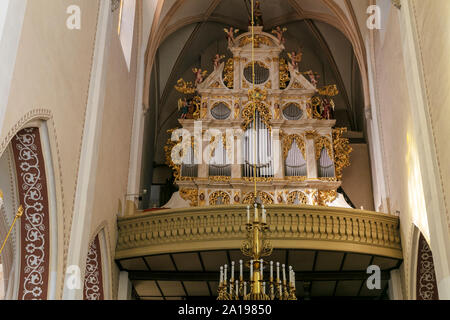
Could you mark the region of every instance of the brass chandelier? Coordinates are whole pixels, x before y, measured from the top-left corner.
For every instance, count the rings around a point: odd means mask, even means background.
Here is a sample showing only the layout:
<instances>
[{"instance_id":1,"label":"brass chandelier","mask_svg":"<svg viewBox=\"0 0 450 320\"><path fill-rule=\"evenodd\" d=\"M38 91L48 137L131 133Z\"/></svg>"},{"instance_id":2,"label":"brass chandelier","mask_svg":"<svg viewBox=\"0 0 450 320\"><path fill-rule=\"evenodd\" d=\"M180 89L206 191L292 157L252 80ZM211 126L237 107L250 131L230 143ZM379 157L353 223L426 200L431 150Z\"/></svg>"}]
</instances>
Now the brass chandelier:
<instances>
[{"instance_id":1,"label":"brass chandelier","mask_svg":"<svg viewBox=\"0 0 450 320\"><path fill-rule=\"evenodd\" d=\"M243 264L243 260L239 260L239 277L235 277L236 265L234 261L231 262L231 266L230 275L228 275L228 265L220 266L220 280L218 290L218 300L297 300L296 296L295 273L290 265L288 270L289 279L286 278L286 268L285 263L281 265L282 279L280 276L280 263L276 261L276 277L274 277L274 261L268 262L261 258L270 256L273 250L272 245L269 240L265 239L265 233L269 228L266 221L266 210L262 204L257 200L255 200L254 207L254 215L250 215L250 207L247 205L247 221L246 225L247 235L247 240L244 240L241 250L244 255L252 259L244 265L250 269L250 276L248 281L244 281ZM268 274L266 281L264 276Z\"/></svg>"},{"instance_id":2,"label":"brass chandelier","mask_svg":"<svg viewBox=\"0 0 450 320\"><path fill-rule=\"evenodd\" d=\"M290 265L288 270L289 276L289 282L286 277L286 268L285 263L281 265L282 279L280 276L280 263L276 261L276 278L274 278L274 261L267 262L263 258L271 255L273 250L271 242L264 237L269 228L267 224L266 211L258 196L256 185L256 160L254 166L254 190L255 200L253 205L255 214L251 215L250 209L247 205L247 221L246 225L247 235L247 240L244 240L241 250L244 255L251 258L245 265L250 271L250 276L248 281L244 280L243 268L244 266L243 260L239 260L239 277L235 277L236 265L234 261L231 262L231 268L229 278L228 277L228 265L226 264L220 268L220 278L218 290L218 300L297 300L296 296L295 273ZM255 20L254 13L255 11L254 0L251 0L252 63L252 89L248 91L253 103L254 123L254 135L256 135L256 110L257 90L255 90L255 70L254 49L255 45L254 28ZM256 144L254 146L255 160L256 158ZM269 274L265 281L264 276Z\"/></svg>"}]
</instances>

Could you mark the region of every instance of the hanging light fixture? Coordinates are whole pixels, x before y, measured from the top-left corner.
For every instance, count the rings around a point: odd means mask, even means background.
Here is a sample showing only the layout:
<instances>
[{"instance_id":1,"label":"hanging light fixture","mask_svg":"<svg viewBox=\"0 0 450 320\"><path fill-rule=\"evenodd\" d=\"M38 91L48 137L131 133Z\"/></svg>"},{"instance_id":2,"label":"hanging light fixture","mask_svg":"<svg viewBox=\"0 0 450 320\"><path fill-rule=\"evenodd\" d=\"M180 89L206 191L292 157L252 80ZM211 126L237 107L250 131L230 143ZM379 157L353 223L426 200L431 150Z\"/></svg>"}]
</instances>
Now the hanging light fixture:
<instances>
[{"instance_id":1,"label":"hanging light fixture","mask_svg":"<svg viewBox=\"0 0 450 320\"><path fill-rule=\"evenodd\" d=\"M246 225L247 235L247 239L243 243L241 250L244 255L252 258L244 265L250 269L249 279L245 281L243 272L244 266L243 260L239 260L239 277L236 277L237 264L233 261L231 263L231 271L226 264L220 267L220 279L218 291L218 300L297 300L296 296L295 273L290 265L287 271L285 264L275 263L273 261L267 262L263 258L271 255L273 248L269 240L265 239L265 234L268 229L266 210L263 205L257 199L254 204L254 213L252 216L249 205L247 208L247 221ZM277 272L274 278L274 268ZM286 276L286 270L288 273L288 279Z\"/></svg>"},{"instance_id":2,"label":"hanging light fixture","mask_svg":"<svg viewBox=\"0 0 450 320\"><path fill-rule=\"evenodd\" d=\"M253 143L254 155L254 168L253 172L254 182L254 214L251 214L249 205L247 208L247 221L246 225L247 235L247 240L244 240L241 249L242 253L251 259L244 265L250 269L249 279L245 281L243 272L244 266L243 260L239 260L239 278L236 277L235 272L237 268L237 264L232 260L230 271L227 264L220 267L220 278L218 290L218 300L297 300L296 295L295 274L291 266L287 269L289 280L286 276L286 266L278 262L274 265L273 261L267 262L263 258L271 255L273 250L271 242L266 239L265 235L269 228L267 222L266 210L258 197L256 181L256 143ZM258 94L258 89L255 89L255 68L254 49L255 45L254 28L254 0L251 0L251 6L252 14L251 18L252 46L252 89L249 90L249 97L252 101L254 118L253 125L254 141L256 141L256 101L261 98ZM274 277L274 268L276 268L276 277Z\"/></svg>"}]
</instances>

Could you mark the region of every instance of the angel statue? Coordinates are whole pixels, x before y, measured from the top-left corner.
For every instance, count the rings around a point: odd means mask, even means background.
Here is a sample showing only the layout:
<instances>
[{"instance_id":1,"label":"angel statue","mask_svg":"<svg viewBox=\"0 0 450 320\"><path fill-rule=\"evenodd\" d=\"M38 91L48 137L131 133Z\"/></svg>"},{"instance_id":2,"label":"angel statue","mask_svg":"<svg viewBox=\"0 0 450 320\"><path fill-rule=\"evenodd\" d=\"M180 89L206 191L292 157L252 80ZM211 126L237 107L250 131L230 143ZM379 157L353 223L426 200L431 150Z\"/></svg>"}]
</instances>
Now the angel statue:
<instances>
[{"instance_id":1,"label":"angel statue","mask_svg":"<svg viewBox=\"0 0 450 320\"><path fill-rule=\"evenodd\" d=\"M276 28L272 30L272 33L275 34L279 42L279 44L284 45L285 43L284 33L288 30L287 29L286 27L280 28L282 27L278 26Z\"/></svg>"},{"instance_id":2,"label":"angel statue","mask_svg":"<svg viewBox=\"0 0 450 320\"><path fill-rule=\"evenodd\" d=\"M290 63L292 65L293 69L298 70L299 64L301 62L303 54L300 49L298 52L293 51L287 54L290 60L291 60Z\"/></svg>"},{"instance_id":3,"label":"angel statue","mask_svg":"<svg viewBox=\"0 0 450 320\"><path fill-rule=\"evenodd\" d=\"M229 29L224 28L224 33L225 31L228 42L228 46L230 47L234 45L234 37L239 31L239 29L234 29L234 28L230 26Z\"/></svg>"},{"instance_id":4,"label":"angel statue","mask_svg":"<svg viewBox=\"0 0 450 320\"><path fill-rule=\"evenodd\" d=\"M311 70L308 71L303 73L309 77L311 84L315 87L317 87L318 81L318 79L321 77L316 73L315 73Z\"/></svg>"},{"instance_id":5,"label":"angel statue","mask_svg":"<svg viewBox=\"0 0 450 320\"><path fill-rule=\"evenodd\" d=\"M203 82L205 75L206 77L207 71L208 70L203 71L202 69L198 68L193 68L192 70L195 75L195 79L194 86L196 87Z\"/></svg>"},{"instance_id":6,"label":"angel statue","mask_svg":"<svg viewBox=\"0 0 450 320\"><path fill-rule=\"evenodd\" d=\"M214 69L215 70L217 70L220 64L221 60L225 58L225 55L216 54L213 59Z\"/></svg>"},{"instance_id":7,"label":"angel statue","mask_svg":"<svg viewBox=\"0 0 450 320\"><path fill-rule=\"evenodd\" d=\"M186 97L185 99L179 99L178 102L178 110L181 110L181 119L185 119L187 114L188 114L189 108Z\"/></svg>"}]
</instances>

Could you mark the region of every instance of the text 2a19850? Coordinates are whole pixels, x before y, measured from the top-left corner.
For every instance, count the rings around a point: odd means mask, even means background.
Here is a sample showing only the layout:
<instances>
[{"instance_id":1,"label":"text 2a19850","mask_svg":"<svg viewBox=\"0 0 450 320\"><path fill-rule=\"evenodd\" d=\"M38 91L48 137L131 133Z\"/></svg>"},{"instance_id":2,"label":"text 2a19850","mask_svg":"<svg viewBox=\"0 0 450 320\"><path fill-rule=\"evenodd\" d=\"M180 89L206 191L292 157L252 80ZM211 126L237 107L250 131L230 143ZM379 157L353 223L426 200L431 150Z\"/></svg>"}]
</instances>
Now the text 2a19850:
<instances>
[{"instance_id":1,"label":"text 2a19850","mask_svg":"<svg viewBox=\"0 0 450 320\"><path fill-rule=\"evenodd\" d=\"M222 308L222 314L225 315L270 315L272 311L272 309L270 305L223 305Z\"/></svg>"}]
</instances>

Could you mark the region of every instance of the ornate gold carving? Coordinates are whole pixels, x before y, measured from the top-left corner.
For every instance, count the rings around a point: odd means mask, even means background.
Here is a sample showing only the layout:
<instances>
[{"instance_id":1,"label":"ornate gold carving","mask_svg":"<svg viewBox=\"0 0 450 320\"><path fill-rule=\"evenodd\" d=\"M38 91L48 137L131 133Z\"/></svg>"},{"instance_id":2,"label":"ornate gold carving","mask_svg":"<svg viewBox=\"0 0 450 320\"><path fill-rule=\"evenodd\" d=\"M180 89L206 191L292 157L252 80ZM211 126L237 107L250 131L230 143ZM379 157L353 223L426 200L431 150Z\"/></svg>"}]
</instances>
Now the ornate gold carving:
<instances>
[{"instance_id":1,"label":"ornate gold carving","mask_svg":"<svg viewBox=\"0 0 450 320\"><path fill-rule=\"evenodd\" d=\"M216 191L212 193L211 193L209 197L209 205L216 205L219 198L221 197L222 199L222 204L229 205L230 203L230 198L229 194L223 191Z\"/></svg>"},{"instance_id":2,"label":"ornate gold carving","mask_svg":"<svg viewBox=\"0 0 450 320\"><path fill-rule=\"evenodd\" d=\"M314 130L306 130L305 133L305 137L308 139L313 139L318 136L317 132Z\"/></svg>"},{"instance_id":3,"label":"ornate gold carving","mask_svg":"<svg viewBox=\"0 0 450 320\"><path fill-rule=\"evenodd\" d=\"M261 200L264 205L272 204L274 203L273 199L268 193L260 191L258 191L258 194ZM242 201L243 204L253 204L254 202L255 197L253 192L246 193Z\"/></svg>"},{"instance_id":4,"label":"ornate gold carving","mask_svg":"<svg viewBox=\"0 0 450 320\"><path fill-rule=\"evenodd\" d=\"M256 181L259 182L269 182L273 181L273 177L256 177ZM253 182L255 178L253 177L242 177L241 179L247 182Z\"/></svg>"},{"instance_id":5,"label":"ornate gold carving","mask_svg":"<svg viewBox=\"0 0 450 320\"><path fill-rule=\"evenodd\" d=\"M252 89L248 90L248 99L249 101L262 102L266 100L267 98L267 90L258 88L254 88L256 89Z\"/></svg>"},{"instance_id":6,"label":"ornate gold carving","mask_svg":"<svg viewBox=\"0 0 450 320\"><path fill-rule=\"evenodd\" d=\"M286 160L288 153L291 148L294 139L296 143L304 158L306 160L305 142L302 136L295 134L288 135L286 134L282 134L282 141L283 159Z\"/></svg>"},{"instance_id":7,"label":"ornate gold carving","mask_svg":"<svg viewBox=\"0 0 450 320\"><path fill-rule=\"evenodd\" d=\"M215 82L209 87L214 88L220 88L221 86L219 82L217 81Z\"/></svg>"},{"instance_id":8,"label":"ornate gold carving","mask_svg":"<svg viewBox=\"0 0 450 320\"><path fill-rule=\"evenodd\" d=\"M289 194L287 198L287 204L291 204L290 205L294 204L295 200L298 196L299 203L302 204L307 204L307 198L305 194L303 192L299 191L294 191L290 193Z\"/></svg>"},{"instance_id":9,"label":"ornate gold carving","mask_svg":"<svg viewBox=\"0 0 450 320\"><path fill-rule=\"evenodd\" d=\"M286 179L290 181L293 181L300 182L304 181L308 178L305 176L287 176Z\"/></svg>"},{"instance_id":10,"label":"ornate gold carving","mask_svg":"<svg viewBox=\"0 0 450 320\"><path fill-rule=\"evenodd\" d=\"M300 82L296 81L295 81L292 86L293 89L304 89L304 87Z\"/></svg>"},{"instance_id":11,"label":"ornate gold carving","mask_svg":"<svg viewBox=\"0 0 450 320\"><path fill-rule=\"evenodd\" d=\"M224 68L224 72L223 81L226 87L230 89L233 89L234 83L234 60L231 58L227 60L227 61Z\"/></svg>"},{"instance_id":12,"label":"ornate gold carving","mask_svg":"<svg viewBox=\"0 0 450 320\"><path fill-rule=\"evenodd\" d=\"M270 80L267 82L266 83L264 86L265 88L270 89L271 89L272 85L271 80Z\"/></svg>"},{"instance_id":13,"label":"ornate gold carving","mask_svg":"<svg viewBox=\"0 0 450 320\"><path fill-rule=\"evenodd\" d=\"M181 198L185 200L190 202L190 206L198 206L198 190L196 189L180 189L180 194Z\"/></svg>"},{"instance_id":14,"label":"ornate gold carving","mask_svg":"<svg viewBox=\"0 0 450 320\"><path fill-rule=\"evenodd\" d=\"M231 180L231 177L229 176L209 176L209 178L211 181L220 182L227 182Z\"/></svg>"},{"instance_id":15,"label":"ornate gold carving","mask_svg":"<svg viewBox=\"0 0 450 320\"><path fill-rule=\"evenodd\" d=\"M243 110L242 113L242 117L244 120L242 127L243 130L246 130L249 125L253 120L254 116L254 105L256 105L256 109L259 113L261 119L268 128L271 129L271 122L270 124L271 117L271 113L268 107L266 107L264 103L256 102L256 104L251 103L246 106Z\"/></svg>"},{"instance_id":16,"label":"ornate gold carving","mask_svg":"<svg viewBox=\"0 0 450 320\"><path fill-rule=\"evenodd\" d=\"M182 78L178 80L176 86L175 84L175 89L179 92L185 94L193 94L196 92L196 88L194 86L192 82L187 82Z\"/></svg>"},{"instance_id":17,"label":"ornate gold carving","mask_svg":"<svg viewBox=\"0 0 450 320\"><path fill-rule=\"evenodd\" d=\"M335 177L319 177L318 179L321 181L326 181L328 182L337 181L337 178Z\"/></svg>"},{"instance_id":18,"label":"ornate gold carving","mask_svg":"<svg viewBox=\"0 0 450 320\"><path fill-rule=\"evenodd\" d=\"M325 206L329 203L333 202L336 198L337 197L337 193L336 190L320 190L318 193L318 205Z\"/></svg>"},{"instance_id":19,"label":"ornate gold carving","mask_svg":"<svg viewBox=\"0 0 450 320\"><path fill-rule=\"evenodd\" d=\"M242 88L246 88L245 89L249 88L249 86L246 80L244 78L242 81Z\"/></svg>"},{"instance_id":20,"label":"ornate gold carving","mask_svg":"<svg viewBox=\"0 0 450 320\"><path fill-rule=\"evenodd\" d=\"M338 180L342 180L342 173L344 168L350 165L350 154L353 150L349 144L349 140L342 137L343 133L347 131L347 128L337 128L333 130L333 136L334 156L335 154L334 161L335 165L336 177Z\"/></svg>"},{"instance_id":21,"label":"ornate gold carving","mask_svg":"<svg viewBox=\"0 0 450 320\"><path fill-rule=\"evenodd\" d=\"M330 85L323 87L317 89L320 95L329 96L335 96L339 94L339 92L336 85L334 84L332 85Z\"/></svg>"},{"instance_id":22,"label":"ornate gold carving","mask_svg":"<svg viewBox=\"0 0 450 320\"><path fill-rule=\"evenodd\" d=\"M256 48L260 48L261 44L263 44L267 46L274 46L273 41L271 41L268 37L261 35L255 35L254 38L254 47ZM248 44L252 43L252 37L250 36L246 36L242 38L239 43L239 47L243 47Z\"/></svg>"},{"instance_id":23,"label":"ornate gold carving","mask_svg":"<svg viewBox=\"0 0 450 320\"><path fill-rule=\"evenodd\" d=\"M333 162L334 160L333 148L330 141L327 137L323 136L319 136L315 141L315 148L316 156L316 160L319 160L322 149L323 148L325 147L327 151L328 155Z\"/></svg>"},{"instance_id":24,"label":"ornate gold carving","mask_svg":"<svg viewBox=\"0 0 450 320\"><path fill-rule=\"evenodd\" d=\"M171 137L167 140L167 142L165 146L164 145L165 155L165 162L173 171L173 173L175 180L179 180L179 179L181 175L181 166L176 164L172 161L172 157L171 154L173 147L177 144L181 142L182 138L180 137L178 141L172 141ZM169 134L171 136L172 132L178 128L174 128L167 131Z\"/></svg>"},{"instance_id":25,"label":"ornate gold carving","mask_svg":"<svg viewBox=\"0 0 450 320\"><path fill-rule=\"evenodd\" d=\"M288 65L285 59L280 59L279 64L279 71L280 85L280 89L285 89L287 86L290 80L289 70Z\"/></svg>"}]
</instances>

